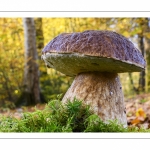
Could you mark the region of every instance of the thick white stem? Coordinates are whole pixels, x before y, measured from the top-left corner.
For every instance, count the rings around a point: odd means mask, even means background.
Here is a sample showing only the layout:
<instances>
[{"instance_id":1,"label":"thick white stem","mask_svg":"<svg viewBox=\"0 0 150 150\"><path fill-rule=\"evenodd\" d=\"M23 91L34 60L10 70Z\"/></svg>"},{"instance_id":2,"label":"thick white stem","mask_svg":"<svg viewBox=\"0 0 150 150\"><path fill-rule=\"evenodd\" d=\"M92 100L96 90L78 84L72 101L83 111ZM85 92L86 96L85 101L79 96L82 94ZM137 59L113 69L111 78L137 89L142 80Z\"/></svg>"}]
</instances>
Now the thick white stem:
<instances>
[{"instance_id":1,"label":"thick white stem","mask_svg":"<svg viewBox=\"0 0 150 150\"><path fill-rule=\"evenodd\" d=\"M122 90L122 85L121 87L119 76L115 73L105 73L94 72L90 73L83 73L76 76L71 86L66 93L62 100L64 103L70 100L72 101L75 97L80 100L82 100L87 104L89 104L96 114L98 114L101 119L106 122L109 120L113 120L116 119L121 123L127 126L126 112L124 104L124 98Z\"/></svg>"}]
</instances>

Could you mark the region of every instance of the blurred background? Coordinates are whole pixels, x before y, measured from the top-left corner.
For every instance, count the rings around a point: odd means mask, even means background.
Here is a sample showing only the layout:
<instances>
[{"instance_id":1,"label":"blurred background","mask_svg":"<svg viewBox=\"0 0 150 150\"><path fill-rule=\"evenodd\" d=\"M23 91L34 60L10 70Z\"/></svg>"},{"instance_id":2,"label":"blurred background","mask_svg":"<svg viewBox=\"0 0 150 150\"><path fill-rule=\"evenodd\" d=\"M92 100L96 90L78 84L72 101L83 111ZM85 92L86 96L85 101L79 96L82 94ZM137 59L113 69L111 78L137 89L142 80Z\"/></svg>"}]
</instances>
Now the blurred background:
<instances>
[{"instance_id":1,"label":"blurred background","mask_svg":"<svg viewBox=\"0 0 150 150\"><path fill-rule=\"evenodd\" d=\"M138 124L140 122L145 121L148 116L148 112L150 104L148 103L150 99L150 18L0 18L0 109L1 113L4 112L9 111L18 107L27 106L41 104L46 103L53 99L60 98L64 94L71 84L74 79L66 76L52 69L46 68L45 64L41 59L41 52L44 46L51 40L59 34L66 32L82 32L86 30L111 30L123 35L131 40L139 49L145 58L147 65L146 70L140 73L124 73L120 74L120 77L122 84L126 103L128 119L130 123L134 124ZM136 118L139 117L143 119L141 120Z\"/></svg>"}]
</instances>

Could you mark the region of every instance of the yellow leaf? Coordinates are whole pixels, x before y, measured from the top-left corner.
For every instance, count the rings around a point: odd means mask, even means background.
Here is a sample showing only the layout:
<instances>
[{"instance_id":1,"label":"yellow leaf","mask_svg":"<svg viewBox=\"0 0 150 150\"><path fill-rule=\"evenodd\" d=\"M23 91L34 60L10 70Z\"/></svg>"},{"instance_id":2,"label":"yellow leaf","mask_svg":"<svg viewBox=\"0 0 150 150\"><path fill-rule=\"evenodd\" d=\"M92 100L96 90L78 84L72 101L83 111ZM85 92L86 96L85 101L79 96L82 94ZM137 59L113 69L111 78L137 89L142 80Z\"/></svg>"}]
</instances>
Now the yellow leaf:
<instances>
[{"instance_id":1,"label":"yellow leaf","mask_svg":"<svg viewBox=\"0 0 150 150\"><path fill-rule=\"evenodd\" d=\"M141 117L146 118L146 114L142 108L139 108L136 112L136 117Z\"/></svg>"}]
</instances>

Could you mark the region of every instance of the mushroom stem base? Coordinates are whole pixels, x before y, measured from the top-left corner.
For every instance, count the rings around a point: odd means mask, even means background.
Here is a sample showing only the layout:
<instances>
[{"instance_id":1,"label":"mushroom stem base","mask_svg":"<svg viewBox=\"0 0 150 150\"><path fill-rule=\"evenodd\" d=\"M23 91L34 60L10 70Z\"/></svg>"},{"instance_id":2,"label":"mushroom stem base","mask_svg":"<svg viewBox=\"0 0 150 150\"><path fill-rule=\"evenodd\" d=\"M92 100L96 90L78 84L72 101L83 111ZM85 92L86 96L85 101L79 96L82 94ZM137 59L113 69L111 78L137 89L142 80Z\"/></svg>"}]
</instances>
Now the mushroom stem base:
<instances>
[{"instance_id":1,"label":"mushroom stem base","mask_svg":"<svg viewBox=\"0 0 150 150\"><path fill-rule=\"evenodd\" d=\"M75 97L77 99L82 100L87 104L89 104L93 110L103 121L107 123L108 120L113 120L117 119L119 123L124 124L124 126L127 126L126 110L125 109L124 102L124 98L121 85L120 80L117 73L107 73L93 72L91 73L82 73L76 76L72 84L68 90L63 98L62 102L67 102L68 100L73 101Z\"/></svg>"}]
</instances>

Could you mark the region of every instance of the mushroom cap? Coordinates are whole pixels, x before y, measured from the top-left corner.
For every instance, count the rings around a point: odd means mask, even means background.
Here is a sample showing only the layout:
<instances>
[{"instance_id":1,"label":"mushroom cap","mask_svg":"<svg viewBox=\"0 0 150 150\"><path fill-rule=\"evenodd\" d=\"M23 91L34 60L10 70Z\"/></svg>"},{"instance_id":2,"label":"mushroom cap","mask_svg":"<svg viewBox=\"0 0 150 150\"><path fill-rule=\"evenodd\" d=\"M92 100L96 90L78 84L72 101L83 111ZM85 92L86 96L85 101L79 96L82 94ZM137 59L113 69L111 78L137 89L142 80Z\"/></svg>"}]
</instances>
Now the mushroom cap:
<instances>
[{"instance_id":1,"label":"mushroom cap","mask_svg":"<svg viewBox=\"0 0 150 150\"><path fill-rule=\"evenodd\" d=\"M115 32L110 31L96 30L86 30L88 31L73 33L64 33L59 35L52 40L46 45L42 51L42 57L48 67L53 68L58 71L69 76L74 76L80 73L85 72L114 72L118 73L129 72L139 72L145 69L146 63L141 53L134 45L134 44L125 37Z\"/></svg>"}]
</instances>

